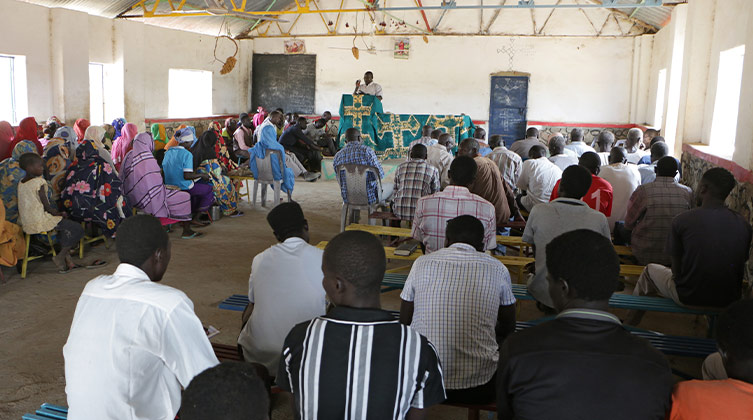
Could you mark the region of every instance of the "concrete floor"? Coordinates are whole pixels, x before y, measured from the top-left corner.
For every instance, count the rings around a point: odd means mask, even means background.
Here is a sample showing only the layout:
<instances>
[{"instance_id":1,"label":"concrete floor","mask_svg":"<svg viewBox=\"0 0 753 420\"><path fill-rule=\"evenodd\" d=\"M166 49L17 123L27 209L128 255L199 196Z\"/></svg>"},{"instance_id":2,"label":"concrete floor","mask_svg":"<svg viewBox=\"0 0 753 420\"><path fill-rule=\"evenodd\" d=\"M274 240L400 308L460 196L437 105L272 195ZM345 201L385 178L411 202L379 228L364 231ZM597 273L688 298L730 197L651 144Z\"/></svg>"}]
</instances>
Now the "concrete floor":
<instances>
[{"instance_id":1,"label":"concrete floor","mask_svg":"<svg viewBox=\"0 0 753 420\"><path fill-rule=\"evenodd\" d=\"M43 402L66 405L62 348L66 340L78 297L87 281L98 275L111 273L117 265L117 256L114 249L107 250L101 245L88 250L85 259L103 258L110 262L108 266L94 270L84 270L61 276L49 259L31 262L27 279L21 279L14 269L3 268L5 283L0 285L0 414L0 419L20 419L23 413L32 412ZM225 218L204 229L206 236L192 240L182 240L177 232L171 233L172 259L163 283L183 290L194 303L196 314L204 324L219 328L221 332L213 341L233 345L240 330L240 313L217 309L219 302L231 294L246 292L252 257L276 242L265 220L267 209L255 208L245 201L240 208L247 214L239 218ZM310 226L312 243L328 240L339 231L340 199L338 186L334 180L321 180L315 183L297 183L293 198L302 205ZM641 326L670 334L703 336L705 329L704 321L693 316L649 313ZM449 407L435 407L430 412L431 419L465 419L465 411ZM700 376L700 360L672 358L672 367L696 376ZM273 420L292 418L287 400L277 397L275 401ZM521 302L519 320L530 320L541 316L531 302ZM399 293L395 291L383 295L383 306L387 309L399 309ZM617 310L618 316L624 317L624 312Z\"/></svg>"}]
</instances>

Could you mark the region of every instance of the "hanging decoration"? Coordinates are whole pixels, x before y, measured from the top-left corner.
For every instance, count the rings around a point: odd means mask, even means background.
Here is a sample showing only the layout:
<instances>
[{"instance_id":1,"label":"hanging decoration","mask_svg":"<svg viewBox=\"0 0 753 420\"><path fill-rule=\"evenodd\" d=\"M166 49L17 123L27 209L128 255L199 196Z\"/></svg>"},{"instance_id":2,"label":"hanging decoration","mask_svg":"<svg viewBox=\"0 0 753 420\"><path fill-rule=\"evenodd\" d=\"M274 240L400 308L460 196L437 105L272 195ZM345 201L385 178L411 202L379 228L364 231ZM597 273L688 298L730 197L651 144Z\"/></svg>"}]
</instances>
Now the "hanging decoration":
<instances>
[{"instance_id":1,"label":"hanging decoration","mask_svg":"<svg viewBox=\"0 0 753 420\"><path fill-rule=\"evenodd\" d=\"M231 37L226 35L216 37L214 52L214 56L216 61L223 63L222 69L220 70L220 74L223 75L230 73L234 68L237 62L236 56L237 56L239 51L239 47L237 41ZM235 51L233 55L227 58L224 62L216 57L217 51L218 43L221 38L226 38L233 42L235 47Z\"/></svg>"}]
</instances>

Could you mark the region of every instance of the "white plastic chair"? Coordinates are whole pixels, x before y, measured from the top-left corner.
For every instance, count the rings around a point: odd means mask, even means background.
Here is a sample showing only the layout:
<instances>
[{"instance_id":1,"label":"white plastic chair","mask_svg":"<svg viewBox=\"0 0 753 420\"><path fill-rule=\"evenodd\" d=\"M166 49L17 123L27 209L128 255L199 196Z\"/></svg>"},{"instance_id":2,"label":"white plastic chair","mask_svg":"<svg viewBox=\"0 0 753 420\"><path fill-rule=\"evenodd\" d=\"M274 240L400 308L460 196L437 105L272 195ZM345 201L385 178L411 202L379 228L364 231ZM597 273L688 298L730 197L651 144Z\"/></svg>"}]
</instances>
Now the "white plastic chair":
<instances>
[{"instance_id":1,"label":"white plastic chair","mask_svg":"<svg viewBox=\"0 0 753 420\"><path fill-rule=\"evenodd\" d=\"M253 206L256 206L258 186L262 184L261 199L261 204L264 208L266 203L267 186L269 185L273 187L274 193L274 203L273 207L279 204L280 198L282 180L275 180L272 166L271 155L275 153L280 161L280 168L283 168L284 159L280 150L267 150L264 159L256 158L256 162L258 174L258 179L254 179L253 196ZM287 192L288 201L291 201L291 192Z\"/></svg>"},{"instance_id":2,"label":"white plastic chair","mask_svg":"<svg viewBox=\"0 0 753 420\"><path fill-rule=\"evenodd\" d=\"M378 191L381 191L381 180L378 173L375 168L366 165L352 164L345 164L335 168L336 176L339 184L342 185L341 172L344 171L344 180L348 197L347 202L343 202L341 213L341 233L345 230L345 225L354 222L353 212L366 210L369 216L377 207L380 202L369 203L368 198L368 175L370 172L377 183ZM369 219L369 224L373 224L371 219Z\"/></svg>"}]
</instances>

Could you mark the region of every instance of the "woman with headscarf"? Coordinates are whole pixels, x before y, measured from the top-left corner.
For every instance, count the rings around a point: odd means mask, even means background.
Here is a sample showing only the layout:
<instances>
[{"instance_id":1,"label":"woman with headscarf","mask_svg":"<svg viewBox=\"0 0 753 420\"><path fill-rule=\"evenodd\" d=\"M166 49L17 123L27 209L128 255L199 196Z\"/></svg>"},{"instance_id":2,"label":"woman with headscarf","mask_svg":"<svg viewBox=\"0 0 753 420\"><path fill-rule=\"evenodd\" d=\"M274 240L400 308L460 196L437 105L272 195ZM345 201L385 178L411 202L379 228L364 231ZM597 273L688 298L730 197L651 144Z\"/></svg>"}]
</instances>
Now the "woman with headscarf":
<instances>
[{"instance_id":1,"label":"woman with headscarf","mask_svg":"<svg viewBox=\"0 0 753 420\"><path fill-rule=\"evenodd\" d=\"M217 142L217 134L212 128L203 133L201 137L192 149L193 159L195 172L199 174L204 173L209 175L214 195L215 202L219 204L224 216L240 216L244 214L238 211L237 207L239 199L235 185L229 178L223 174L223 170L217 158L215 150L215 146Z\"/></svg>"},{"instance_id":2,"label":"woman with headscarf","mask_svg":"<svg viewBox=\"0 0 753 420\"><path fill-rule=\"evenodd\" d=\"M9 122L5 121L0 121L0 161L10 157L12 149L11 148L11 144L14 136L14 132L13 128Z\"/></svg>"},{"instance_id":3,"label":"woman with headscarf","mask_svg":"<svg viewBox=\"0 0 753 420\"><path fill-rule=\"evenodd\" d=\"M127 122L124 118L117 118L112 121L111 126L113 127L114 131L112 138L113 142L118 139L121 135L122 134L122 130Z\"/></svg>"},{"instance_id":4,"label":"woman with headscarf","mask_svg":"<svg viewBox=\"0 0 753 420\"><path fill-rule=\"evenodd\" d=\"M98 153L102 159L109 164L117 176L119 172L115 169L115 165L112 161L110 152L106 148L103 142L106 135L105 128L100 126L91 126L87 128L82 141L92 141Z\"/></svg>"},{"instance_id":5,"label":"woman with headscarf","mask_svg":"<svg viewBox=\"0 0 753 420\"><path fill-rule=\"evenodd\" d=\"M111 152L111 157L117 171L121 172L121 165L125 157L132 147L133 140L138 133L138 129L136 125L132 123L126 123L122 129L121 135L114 140L113 146Z\"/></svg>"},{"instance_id":6,"label":"woman with headscarf","mask_svg":"<svg viewBox=\"0 0 753 420\"><path fill-rule=\"evenodd\" d=\"M68 171L64 181L64 186L61 197L64 207L74 220L83 221L90 221L101 228L107 238L113 237L119 224L130 212L123 194L122 181L118 176L111 164L106 161L98 149L101 144L85 138L76 150L76 158ZM98 136L105 131L100 127L90 127L85 134L94 137ZM98 128L95 133L91 128Z\"/></svg>"},{"instance_id":7,"label":"woman with headscarf","mask_svg":"<svg viewBox=\"0 0 753 420\"><path fill-rule=\"evenodd\" d=\"M237 163L233 161L230 151L227 146L227 140L224 133L227 132L216 121L210 126L217 136L217 141L215 144L215 151L216 157L224 173L237 169Z\"/></svg>"},{"instance_id":8,"label":"woman with headscarf","mask_svg":"<svg viewBox=\"0 0 753 420\"><path fill-rule=\"evenodd\" d=\"M105 135L102 142L108 152L110 152L112 148L113 140L116 132L114 127L110 124L103 124L102 128L103 127L105 131Z\"/></svg>"},{"instance_id":9,"label":"woman with headscarf","mask_svg":"<svg viewBox=\"0 0 753 420\"><path fill-rule=\"evenodd\" d=\"M123 162L121 174L123 181L123 191L132 206L161 219L163 224L181 223L183 227L182 237L188 239L200 236L200 233L193 231L190 226L191 218L191 203L190 194L183 191L166 188L162 178L159 165L153 155L154 145L150 133L141 133L134 138L132 151L126 155Z\"/></svg>"},{"instance_id":10,"label":"woman with headscarf","mask_svg":"<svg viewBox=\"0 0 753 420\"><path fill-rule=\"evenodd\" d=\"M21 121L9 148L13 150L17 144L23 141L30 141L35 145L37 152L40 156L43 152L43 146L38 139L37 134L37 128L38 128L36 120L32 117L27 117Z\"/></svg>"},{"instance_id":11,"label":"woman with headscarf","mask_svg":"<svg viewBox=\"0 0 753 420\"><path fill-rule=\"evenodd\" d=\"M91 124L89 120L82 118L78 119L77 119L74 125L74 130L79 141L83 140L85 133L86 130Z\"/></svg>"},{"instance_id":12,"label":"woman with headscarf","mask_svg":"<svg viewBox=\"0 0 753 420\"><path fill-rule=\"evenodd\" d=\"M20 166L18 161L23 154L30 153L37 153L37 146L31 141L27 140L23 140L15 145L12 152L12 156L0 162L0 196L5 206L7 220L13 223L17 223L18 219L18 210L17 189L19 181L25 177L26 173Z\"/></svg>"},{"instance_id":13,"label":"woman with headscarf","mask_svg":"<svg viewBox=\"0 0 753 420\"><path fill-rule=\"evenodd\" d=\"M58 129L54 134L53 139L63 139L67 144L72 156L75 152L78 143L79 137L71 127L63 126Z\"/></svg>"},{"instance_id":14,"label":"woman with headscarf","mask_svg":"<svg viewBox=\"0 0 753 420\"><path fill-rule=\"evenodd\" d=\"M166 136L166 130L164 124L155 123L151 125L151 129L152 137L154 141L155 145L155 152L163 150L168 140Z\"/></svg>"},{"instance_id":15,"label":"woman with headscarf","mask_svg":"<svg viewBox=\"0 0 753 420\"><path fill-rule=\"evenodd\" d=\"M47 145L47 143L53 139L56 131L61 127L65 125L59 118L55 116L51 116L43 125L43 138L39 139L39 140L43 147Z\"/></svg>"},{"instance_id":16,"label":"woman with headscarf","mask_svg":"<svg viewBox=\"0 0 753 420\"><path fill-rule=\"evenodd\" d=\"M68 142L62 138L54 137L45 147L43 157L45 165L47 178L51 185L52 201L49 203L55 206L59 200L65 179L72 160L72 154ZM62 127L59 131L63 129L69 127Z\"/></svg>"}]
</instances>

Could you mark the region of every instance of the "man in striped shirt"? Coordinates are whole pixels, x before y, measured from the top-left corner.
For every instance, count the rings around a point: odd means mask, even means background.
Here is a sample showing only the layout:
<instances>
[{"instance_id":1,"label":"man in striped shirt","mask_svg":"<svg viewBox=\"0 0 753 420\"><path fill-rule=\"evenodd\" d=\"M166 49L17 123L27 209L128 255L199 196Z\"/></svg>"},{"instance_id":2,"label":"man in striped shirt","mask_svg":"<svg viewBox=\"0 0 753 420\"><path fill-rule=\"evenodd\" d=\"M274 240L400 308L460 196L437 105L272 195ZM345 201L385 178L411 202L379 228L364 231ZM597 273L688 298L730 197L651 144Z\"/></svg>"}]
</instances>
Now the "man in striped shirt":
<instances>
[{"instance_id":1,"label":"man in striped shirt","mask_svg":"<svg viewBox=\"0 0 753 420\"><path fill-rule=\"evenodd\" d=\"M451 185L447 186L445 190L419 199L416 209L412 229L412 237L424 245L426 254L445 247L445 232L447 221L461 215L471 215L480 220L484 226L484 239L485 249L496 249L496 215L494 205L477 195L470 192L469 188L476 176L477 170L477 165L473 158L466 156L459 156L453 160L449 172Z\"/></svg>"},{"instance_id":2,"label":"man in striped shirt","mask_svg":"<svg viewBox=\"0 0 753 420\"><path fill-rule=\"evenodd\" d=\"M410 327L403 325L390 313L380 309L380 288L386 265L385 253L381 242L368 232L348 231L334 237L325 248L322 262L323 286L330 300L335 306L328 314L298 325L291 330L284 343L277 381L280 388L293 393L295 417L304 420L355 419L424 419L424 408L443 402L445 397L442 373L436 352L428 340Z\"/></svg>"},{"instance_id":3,"label":"man in striped shirt","mask_svg":"<svg viewBox=\"0 0 753 420\"><path fill-rule=\"evenodd\" d=\"M393 211L396 216L403 220L413 221L416 205L418 201L421 197L436 193L440 188L439 172L436 168L428 164L426 160L427 154L427 148L422 144L418 144L413 146L410 152L410 160L401 164L397 169L394 180L395 190L393 201Z\"/></svg>"},{"instance_id":4,"label":"man in striped shirt","mask_svg":"<svg viewBox=\"0 0 753 420\"><path fill-rule=\"evenodd\" d=\"M512 292L509 272L503 264L493 257L484 253L484 226L474 216L464 215L455 218L447 222L446 237L447 247L429 255L420 257L413 266L401 295L401 322L414 328L436 345L444 370L448 401L469 404L482 404L492 402L495 397L495 369L499 354L499 347L507 336L515 330L515 298Z\"/></svg>"}]
</instances>

